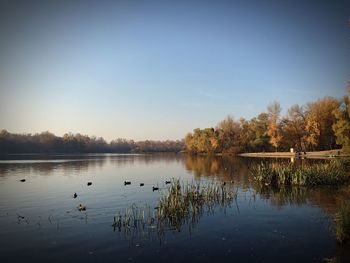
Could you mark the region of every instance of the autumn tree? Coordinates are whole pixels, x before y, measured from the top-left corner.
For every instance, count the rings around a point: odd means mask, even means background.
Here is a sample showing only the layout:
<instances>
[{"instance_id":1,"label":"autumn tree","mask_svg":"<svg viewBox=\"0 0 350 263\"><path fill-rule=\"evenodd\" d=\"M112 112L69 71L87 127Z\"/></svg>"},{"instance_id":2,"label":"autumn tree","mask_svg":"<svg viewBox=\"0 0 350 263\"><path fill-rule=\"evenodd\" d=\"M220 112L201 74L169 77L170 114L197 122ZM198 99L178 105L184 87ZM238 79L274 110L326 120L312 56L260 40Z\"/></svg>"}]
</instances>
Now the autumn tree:
<instances>
[{"instance_id":1,"label":"autumn tree","mask_svg":"<svg viewBox=\"0 0 350 263\"><path fill-rule=\"evenodd\" d=\"M217 135L214 129L215 128L210 128L200 129L198 128L193 130L193 134L191 133L187 134L185 138L185 146L187 151L191 153L213 153L217 151L218 145Z\"/></svg>"},{"instance_id":2,"label":"autumn tree","mask_svg":"<svg viewBox=\"0 0 350 263\"><path fill-rule=\"evenodd\" d=\"M216 130L217 131L218 139L218 145L221 152L228 153L234 153L239 151L239 144L240 128L240 124L234 120L232 116L227 116L225 119L218 123Z\"/></svg>"},{"instance_id":3,"label":"autumn tree","mask_svg":"<svg viewBox=\"0 0 350 263\"><path fill-rule=\"evenodd\" d=\"M300 151L306 151L305 131L306 127L306 115L305 111L303 107L298 105L294 105L289 109L288 109L286 117L283 118L282 123L282 128L283 140L282 144L291 148L296 148Z\"/></svg>"},{"instance_id":4,"label":"autumn tree","mask_svg":"<svg viewBox=\"0 0 350 263\"><path fill-rule=\"evenodd\" d=\"M336 121L332 126L334 132L336 137L336 142L343 147L343 151L348 152L350 152L350 100L349 96L344 96L341 102L339 107L333 111L334 116L336 119ZM348 92L350 95L350 84L348 87Z\"/></svg>"},{"instance_id":5,"label":"autumn tree","mask_svg":"<svg viewBox=\"0 0 350 263\"><path fill-rule=\"evenodd\" d=\"M185 146L186 150L190 153L196 153L197 151L195 147L194 139L192 133L188 133L185 137L184 143L185 141Z\"/></svg>"},{"instance_id":6,"label":"autumn tree","mask_svg":"<svg viewBox=\"0 0 350 263\"><path fill-rule=\"evenodd\" d=\"M216 150L218 146L217 136L215 132L214 128L206 128L201 131L200 138L198 146L197 146L200 151L200 152L209 153L214 153Z\"/></svg>"},{"instance_id":7,"label":"autumn tree","mask_svg":"<svg viewBox=\"0 0 350 263\"><path fill-rule=\"evenodd\" d=\"M270 138L270 142L273 147L275 147L276 151L277 151L279 145L282 138L280 133L279 120L281 109L281 108L280 104L276 101L275 101L268 106L268 114L269 118L268 125L268 134Z\"/></svg>"},{"instance_id":8,"label":"autumn tree","mask_svg":"<svg viewBox=\"0 0 350 263\"><path fill-rule=\"evenodd\" d=\"M316 102L308 103L306 107L306 120L305 129L306 133L304 138L306 142L310 145L312 150L323 150L332 149L336 147L336 141L334 131L332 127L336 120L336 119L333 113L338 108L340 104L338 100L334 98L330 97L326 97L318 100Z\"/></svg>"}]
</instances>

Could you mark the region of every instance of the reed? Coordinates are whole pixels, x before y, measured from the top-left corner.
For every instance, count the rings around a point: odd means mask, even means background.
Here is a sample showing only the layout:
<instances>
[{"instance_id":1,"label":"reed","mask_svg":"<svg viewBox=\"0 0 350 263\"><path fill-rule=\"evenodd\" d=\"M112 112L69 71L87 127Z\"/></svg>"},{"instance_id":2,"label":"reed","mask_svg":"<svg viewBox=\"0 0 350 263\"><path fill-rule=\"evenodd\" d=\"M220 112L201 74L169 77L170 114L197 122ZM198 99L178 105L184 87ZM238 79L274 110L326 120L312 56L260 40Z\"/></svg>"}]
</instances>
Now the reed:
<instances>
[{"instance_id":1,"label":"reed","mask_svg":"<svg viewBox=\"0 0 350 263\"><path fill-rule=\"evenodd\" d=\"M338 185L350 180L349 174L346 168L347 166L345 162L338 160L332 160L328 162L313 164L304 164L299 166L291 163L287 164L283 163L262 163L251 167L251 172L255 180L267 185L277 186L282 185L301 185L305 186L324 185Z\"/></svg>"},{"instance_id":2,"label":"reed","mask_svg":"<svg viewBox=\"0 0 350 263\"><path fill-rule=\"evenodd\" d=\"M138 229L144 228L153 224L154 220L154 217L152 216L150 211L151 211L149 206L138 207L136 204L132 204L130 208L126 208L124 215L119 212L115 217L114 215L114 221L112 225L114 229L118 228L120 232L121 228L129 228L127 229L136 228L140 228Z\"/></svg>"},{"instance_id":3,"label":"reed","mask_svg":"<svg viewBox=\"0 0 350 263\"><path fill-rule=\"evenodd\" d=\"M159 200L158 204L157 215L158 222L167 226L174 227L179 230L183 224L187 222L196 223L203 214L212 212L214 206L219 205L225 207L237 198L237 190L233 191L233 185L219 182L210 182L205 184L195 183L190 183L182 185L179 180L173 179L167 190Z\"/></svg>"},{"instance_id":4,"label":"reed","mask_svg":"<svg viewBox=\"0 0 350 263\"><path fill-rule=\"evenodd\" d=\"M212 182L204 184L198 183L193 183L181 184L179 180L173 179L164 192L162 192L155 209L151 209L148 205L139 207L134 204L125 210L125 213L119 213L114 217L113 228L119 232L123 232L125 237L130 240L136 240L140 241L146 237L151 237L156 232L158 237L162 237L166 231L171 230L181 231L182 226L188 222L191 226L195 225L204 214L213 214L215 206L226 207L232 203L232 201L237 199L237 195L238 187L234 192L233 184L229 183Z\"/></svg>"}]
</instances>

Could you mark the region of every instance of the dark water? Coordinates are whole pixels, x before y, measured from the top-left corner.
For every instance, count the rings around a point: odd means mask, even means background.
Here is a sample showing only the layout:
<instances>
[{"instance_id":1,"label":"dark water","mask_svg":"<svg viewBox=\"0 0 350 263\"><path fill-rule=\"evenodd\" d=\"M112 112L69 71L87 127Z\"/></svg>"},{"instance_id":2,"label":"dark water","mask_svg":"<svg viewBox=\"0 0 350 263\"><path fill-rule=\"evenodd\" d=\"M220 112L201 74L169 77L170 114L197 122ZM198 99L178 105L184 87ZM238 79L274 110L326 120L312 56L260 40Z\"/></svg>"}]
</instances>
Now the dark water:
<instances>
[{"instance_id":1,"label":"dark water","mask_svg":"<svg viewBox=\"0 0 350 263\"><path fill-rule=\"evenodd\" d=\"M332 189L325 187L308 189L302 188L267 189L253 183L249 174L248 167L250 160L234 158L208 157L194 157L179 155L83 155L85 156L23 157L0 162L0 248L1 262L43 261L54 262L139 262L143 261L162 262L297 262L320 262L335 255L339 251L332 228L332 217L340 202L349 192L349 188ZM165 190L165 181L177 177L183 182L235 181L233 186L237 192L237 200L228 206L215 206L212 211L203 214L194 222L184 223L180 229L167 228L160 234L156 226L146 228L141 231L123 228L120 232L112 227L113 219L118 212L123 214L133 203L140 207L148 207L148 213L152 217L159 198ZM83 202L87 207L86 211L78 211L77 206ZM152 186L160 186L160 191L152 191ZM131 181L131 185L124 186L124 180ZM77 199L72 198L75 192L79 195ZM144 182L145 186L140 188L139 184ZM90 180L92 185L86 186ZM19 181L26 178L26 182Z\"/></svg>"}]
</instances>

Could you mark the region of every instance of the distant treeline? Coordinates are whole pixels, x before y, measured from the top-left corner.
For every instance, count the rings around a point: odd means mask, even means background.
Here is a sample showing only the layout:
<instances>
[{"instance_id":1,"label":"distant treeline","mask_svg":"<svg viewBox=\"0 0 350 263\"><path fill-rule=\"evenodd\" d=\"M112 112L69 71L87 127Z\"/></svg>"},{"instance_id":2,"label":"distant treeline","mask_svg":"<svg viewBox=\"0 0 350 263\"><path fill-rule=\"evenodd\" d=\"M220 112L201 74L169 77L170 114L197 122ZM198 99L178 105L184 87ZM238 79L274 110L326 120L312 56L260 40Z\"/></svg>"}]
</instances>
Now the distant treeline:
<instances>
[{"instance_id":1,"label":"distant treeline","mask_svg":"<svg viewBox=\"0 0 350 263\"><path fill-rule=\"evenodd\" d=\"M103 138L78 134L69 133L60 138L49 132L45 132L38 134L14 134L2 129L0 133L0 154L33 153L134 153L157 152L178 152L182 150L192 153L226 153L233 154L241 152L260 152L277 150L286 151L293 147L296 151L328 150L342 147L344 151L350 152L350 103L349 94L341 99L326 97L302 106L294 105L288 110L286 115L281 117L281 107L278 102L274 102L268 106L266 111L249 120L240 117L238 121L229 116L223 120L214 128L196 129L191 133L187 134L184 140L170 141L154 141L148 140L136 142L132 140L117 139L107 143ZM347 91L350 95L350 85Z\"/></svg>"},{"instance_id":2,"label":"distant treeline","mask_svg":"<svg viewBox=\"0 0 350 263\"><path fill-rule=\"evenodd\" d=\"M78 134L67 133L62 137L56 136L49 132L43 132L39 134L16 134L10 133L3 129L0 133L0 154L33 153L135 153L158 152L178 152L184 149L184 142L179 140L173 141L169 140L163 141L154 141L148 140L136 142L132 140L118 139L112 141L108 143L101 137L97 138L97 137Z\"/></svg>"},{"instance_id":3,"label":"distant treeline","mask_svg":"<svg viewBox=\"0 0 350 263\"><path fill-rule=\"evenodd\" d=\"M248 120L241 118L237 121L229 116L218 124L215 128L196 129L185 137L185 146L187 151L193 153L224 153L255 152L272 151L276 150L287 151L291 148L300 151L328 150L342 147L344 151L350 152L350 115L349 96L345 96L341 99L337 99L332 97L326 97L302 106L294 105L288 110L286 116L280 117L281 107L278 102L274 102L268 106L267 111L259 114L258 116ZM350 85L347 92L350 94Z\"/></svg>"}]
</instances>

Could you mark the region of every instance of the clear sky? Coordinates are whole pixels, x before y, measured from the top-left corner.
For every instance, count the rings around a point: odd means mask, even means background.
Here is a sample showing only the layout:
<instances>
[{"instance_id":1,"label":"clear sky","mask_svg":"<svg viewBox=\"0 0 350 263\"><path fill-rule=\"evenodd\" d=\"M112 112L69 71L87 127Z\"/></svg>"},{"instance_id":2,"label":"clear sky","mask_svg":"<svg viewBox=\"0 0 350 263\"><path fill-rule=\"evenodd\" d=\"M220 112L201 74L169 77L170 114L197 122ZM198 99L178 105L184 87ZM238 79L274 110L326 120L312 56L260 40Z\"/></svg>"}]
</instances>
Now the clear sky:
<instances>
[{"instance_id":1,"label":"clear sky","mask_svg":"<svg viewBox=\"0 0 350 263\"><path fill-rule=\"evenodd\" d=\"M146 139L181 139L188 132L197 127L212 127L227 115L250 118L265 110L268 104L275 100L280 102L284 111L294 103L302 104L326 96L344 96L350 71L350 28L347 23L350 16L350 1L280 1L247 0L237 1L165 1L130 1L1 1L0 8L0 127L16 133L34 133L48 130L58 135L70 132L101 136L108 140L120 137L139 140Z\"/></svg>"}]
</instances>

